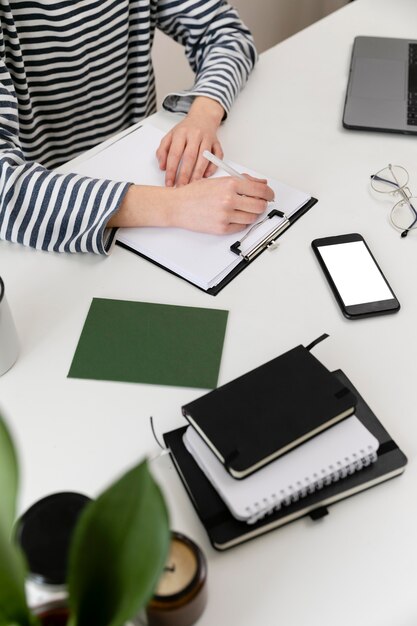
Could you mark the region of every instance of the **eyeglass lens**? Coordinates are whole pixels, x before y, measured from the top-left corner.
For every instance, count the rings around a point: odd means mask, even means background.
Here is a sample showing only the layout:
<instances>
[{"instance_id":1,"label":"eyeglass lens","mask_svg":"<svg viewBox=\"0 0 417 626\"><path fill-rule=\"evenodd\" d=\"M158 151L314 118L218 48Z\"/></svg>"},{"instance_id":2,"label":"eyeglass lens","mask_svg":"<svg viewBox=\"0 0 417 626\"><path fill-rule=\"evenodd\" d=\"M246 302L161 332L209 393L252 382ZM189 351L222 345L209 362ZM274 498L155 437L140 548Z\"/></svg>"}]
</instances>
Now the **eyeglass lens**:
<instances>
[{"instance_id":1,"label":"eyeglass lens","mask_svg":"<svg viewBox=\"0 0 417 626\"><path fill-rule=\"evenodd\" d=\"M371 177L371 184L374 190L383 193L392 193L407 185L409 178L407 170L399 165L392 165L381 170Z\"/></svg>"},{"instance_id":2,"label":"eyeglass lens","mask_svg":"<svg viewBox=\"0 0 417 626\"><path fill-rule=\"evenodd\" d=\"M393 207L391 214L391 223L397 228L402 231L406 231L411 230L417 227L417 197L411 197L407 200L409 201L401 200Z\"/></svg>"}]
</instances>

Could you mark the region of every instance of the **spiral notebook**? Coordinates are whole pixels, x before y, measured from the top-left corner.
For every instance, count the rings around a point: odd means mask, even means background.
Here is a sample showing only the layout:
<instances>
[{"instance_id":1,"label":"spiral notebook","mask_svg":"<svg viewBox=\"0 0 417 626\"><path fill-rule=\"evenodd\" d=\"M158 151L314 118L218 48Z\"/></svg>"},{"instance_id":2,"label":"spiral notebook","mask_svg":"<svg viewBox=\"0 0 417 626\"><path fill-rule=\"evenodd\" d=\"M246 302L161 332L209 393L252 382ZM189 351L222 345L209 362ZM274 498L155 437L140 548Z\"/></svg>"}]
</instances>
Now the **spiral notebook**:
<instances>
[{"instance_id":1,"label":"spiral notebook","mask_svg":"<svg viewBox=\"0 0 417 626\"><path fill-rule=\"evenodd\" d=\"M309 494L358 471L376 461L379 444L378 440L361 422L356 416L351 416L335 425L243 480L236 480L227 472L222 464L193 427L188 427L183 438L185 446L221 497L233 516L237 519L251 524L255 523L266 515Z\"/></svg>"},{"instance_id":2,"label":"spiral notebook","mask_svg":"<svg viewBox=\"0 0 417 626\"><path fill-rule=\"evenodd\" d=\"M357 389L340 369L332 373L357 397L356 417L379 442L376 461L361 469L320 489L316 489L310 493L272 512L253 524L249 524L234 517L215 488L184 445L183 436L188 427L184 426L163 434L164 441L170 452L174 466L189 496L190 501L202 523L214 548L223 551L237 546L307 516L315 520L319 519L330 512L330 507L342 501L346 503L349 498L402 474L407 464L407 458L390 434L383 426ZM362 496L362 506L366 516L366 496ZM244 479L235 483L248 481ZM310 526L306 522L305 529Z\"/></svg>"}]
</instances>

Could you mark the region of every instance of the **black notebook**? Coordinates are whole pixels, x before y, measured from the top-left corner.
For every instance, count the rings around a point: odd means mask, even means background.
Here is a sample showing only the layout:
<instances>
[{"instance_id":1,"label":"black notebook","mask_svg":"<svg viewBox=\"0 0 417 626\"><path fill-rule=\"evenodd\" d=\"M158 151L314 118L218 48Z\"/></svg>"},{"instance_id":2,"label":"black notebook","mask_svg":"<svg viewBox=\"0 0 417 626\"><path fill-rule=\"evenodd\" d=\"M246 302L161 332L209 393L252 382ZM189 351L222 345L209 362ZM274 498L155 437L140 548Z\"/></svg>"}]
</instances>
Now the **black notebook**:
<instances>
[{"instance_id":1,"label":"black notebook","mask_svg":"<svg viewBox=\"0 0 417 626\"><path fill-rule=\"evenodd\" d=\"M356 396L304 347L300 345L259 367L193 401L182 407L182 413L205 441L234 478L243 478L354 412Z\"/></svg>"},{"instance_id":2,"label":"black notebook","mask_svg":"<svg viewBox=\"0 0 417 626\"><path fill-rule=\"evenodd\" d=\"M183 436L187 427L179 428L164 435L165 442L170 451L175 466L189 495L193 505L204 526L214 548L224 550L230 548L306 515L310 515L314 518L329 505L383 482L400 474L404 471L407 459L358 392L343 373L339 369L335 374L342 384L350 388L357 398L357 416L365 426L379 441L378 455L376 461L356 472L304 496L275 511L253 524L249 524L234 518L220 496L208 480L184 445Z\"/></svg>"}]
</instances>

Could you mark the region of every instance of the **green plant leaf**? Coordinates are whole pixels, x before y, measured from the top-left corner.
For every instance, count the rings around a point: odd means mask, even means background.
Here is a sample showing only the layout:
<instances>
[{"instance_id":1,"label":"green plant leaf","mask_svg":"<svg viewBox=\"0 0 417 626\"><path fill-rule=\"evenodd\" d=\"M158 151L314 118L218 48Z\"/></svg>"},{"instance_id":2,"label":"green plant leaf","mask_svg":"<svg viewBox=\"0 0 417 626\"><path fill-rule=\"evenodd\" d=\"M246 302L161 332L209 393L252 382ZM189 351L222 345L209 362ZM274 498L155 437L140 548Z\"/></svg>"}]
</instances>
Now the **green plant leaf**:
<instances>
[{"instance_id":1,"label":"green plant leaf","mask_svg":"<svg viewBox=\"0 0 417 626\"><path fill-rule=\"evenodd\" d=\"M166 562L170 540L170 535L167 510L161 492L150 474L146 460L128 472L95 500L86 506L79 519L74 535L70 551L68 584L70 597L71 623L77 626L120 626L139 612L151 597Z\"/></svg>"},{"instance_id":2,"label":"green plant leaf","mask_svg":"<svg viewBox=\"0 0 417 626\"><path fill-rule=\"evenodd\" d=\"M6 532L10 531L15 519L17 491L18 487L18 466L16 453L11 436L1 416L0 417L0 516L0 520Z\"/></svg>"},{"instance_id":3,"label":"green plant leaf","mask_svg":"<svg viewBox=\"0 0 417 626\"><path fill-rule=\"evenodd\" d=\"M34 619L30 614L26 603L25 590L26 565L20 549L10 541L11 532L15 517L18 482L18 466L16 453L11 436L0 415L0 626L9 625L14 623L24 626L34 623Z\"/></svg>"},{"instance_id":4,"label":"green plant leaf","mask_svg":"<svg viewBox=\"0 0 417 626\"><path fill-rule=\"evenodd\" d=\"M0 626L8 626L15 623L21 626L28 626L37 622L35 618L30 614L27 606L24 587L26 574L26 567L24 559L18 547L12 544L7 533L5 533L3 525L0 525Z\"/></svg>"}]
</instances>

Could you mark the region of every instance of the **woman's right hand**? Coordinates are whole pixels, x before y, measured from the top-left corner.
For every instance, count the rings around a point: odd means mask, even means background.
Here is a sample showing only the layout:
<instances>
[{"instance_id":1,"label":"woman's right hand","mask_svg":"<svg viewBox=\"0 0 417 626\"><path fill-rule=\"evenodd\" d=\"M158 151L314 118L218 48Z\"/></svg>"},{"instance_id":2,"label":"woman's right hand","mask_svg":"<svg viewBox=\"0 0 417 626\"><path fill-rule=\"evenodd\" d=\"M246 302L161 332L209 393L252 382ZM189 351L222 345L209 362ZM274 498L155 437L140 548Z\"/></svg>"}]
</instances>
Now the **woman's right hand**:
<instances>
[{"instance_id":1,"label":"woman's right hand","mask_svg":"<svg viewBox=\"0 0 417 626\"><path fill-rule=\"evenodd\" d=\"M266 210L268 202L274 200L274 192L267 184L266 179L260 179L245 175L244 179L233 177L219 177L199 180L177 188L173 189L174 201L172 207L171 217L173 226L201 232L216 234L227 234L237 232L254 223L261 214Z\"/></svg>"},{"instance_id":2,"label":"woman's right hand","mask_svg":"<svg viewBox=\"0 0 417 626\"><path fill-rule=\"evenodd\" d=\"M110 219L107 225L113 227L143 227L147 226L174 227L212 234L227 234L237 232L254 223L261 214L266 210L268 202L274 200L274 193L265 179L257 179L245 174L243 179L231 177L204 178L179 187L163 187L134 185L130 186L118 210Z\"/></svg>"}]
</instances>

